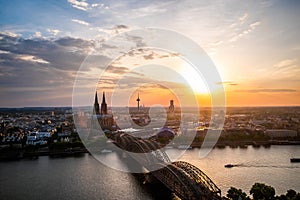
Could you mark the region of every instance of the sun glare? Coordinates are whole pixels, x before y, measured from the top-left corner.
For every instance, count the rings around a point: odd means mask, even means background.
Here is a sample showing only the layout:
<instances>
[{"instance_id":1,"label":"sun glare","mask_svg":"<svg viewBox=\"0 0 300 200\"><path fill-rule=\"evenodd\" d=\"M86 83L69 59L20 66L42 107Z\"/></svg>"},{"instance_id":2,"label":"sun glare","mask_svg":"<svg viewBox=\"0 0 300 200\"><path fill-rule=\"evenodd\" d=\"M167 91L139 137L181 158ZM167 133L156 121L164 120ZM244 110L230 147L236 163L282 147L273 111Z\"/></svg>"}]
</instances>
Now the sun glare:
<instances>
[{"instance_id":1,"label":"sun glare","mask_svg":"<svg viewBox=\"0 0 300 200\"><path fill-rule=\"evenodd\" d=\"M209 92L209 90L206 85L203 79L199 74L190 64L186 63L185 63L181 66L180 70L180 74L182 75L189 85L194 92L194 93L199 94L208 94Z\"/></svg>"}]
</instances>

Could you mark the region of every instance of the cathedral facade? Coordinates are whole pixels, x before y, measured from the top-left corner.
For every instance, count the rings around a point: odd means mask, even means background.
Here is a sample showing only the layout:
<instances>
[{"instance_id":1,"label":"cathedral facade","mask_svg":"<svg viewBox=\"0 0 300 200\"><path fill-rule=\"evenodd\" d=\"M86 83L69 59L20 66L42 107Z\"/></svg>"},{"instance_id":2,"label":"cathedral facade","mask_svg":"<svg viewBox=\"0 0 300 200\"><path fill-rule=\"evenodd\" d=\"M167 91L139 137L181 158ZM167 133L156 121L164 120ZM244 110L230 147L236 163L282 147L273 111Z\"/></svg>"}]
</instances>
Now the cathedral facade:
<instances>
[{"instance_id":1,"label":"cathedral facade","mask_svg":"<svg viewBox=\"0 0 300 200\"><path fill-rule=\"evenodd\" d=\"M100 126L103 131L106 130L115 130L116 128L112 114L109 114L108 112L107 105L105 97L105 92L103 92L101 107L100 107L98 102L98 98L97 91L95 95L94 110L94 114L96 115L98 122Z\"/></svg>"}]
</instances>

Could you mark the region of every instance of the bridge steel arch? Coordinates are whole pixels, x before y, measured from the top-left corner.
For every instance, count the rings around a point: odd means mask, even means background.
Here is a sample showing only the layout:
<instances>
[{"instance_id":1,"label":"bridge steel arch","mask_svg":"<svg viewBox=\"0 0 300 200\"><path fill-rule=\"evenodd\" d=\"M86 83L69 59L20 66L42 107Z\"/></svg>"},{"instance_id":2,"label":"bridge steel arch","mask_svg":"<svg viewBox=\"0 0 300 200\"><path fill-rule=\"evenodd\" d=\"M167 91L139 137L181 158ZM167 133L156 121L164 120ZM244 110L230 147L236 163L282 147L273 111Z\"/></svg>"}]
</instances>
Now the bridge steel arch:
<instances>
[{"instance_id":1,"label":"bridge steel arch","mask_svg":"<svg viewBox=\"0 0 300 200\"><path fill-rule=\"evenodd\" d=\"M167 187L179 197L179 198L184 199L193 199L191 200L198 199L195 195L196 192L193 187L189 187L189 180L187 180L183 170L181 170L175 166L171 164L171 165L164 166L160 169L152 172L153 175Z\"/></svg>"},{"instance_id":2,"label":"bridge steel arch","mask_svg":"<svg viewBox=\"0 0 300 200\"><path fill-rule=\"evenodd\" d=\"M184 200L192 200L196 199L201 200L221 200L221 191L209 177L203 172L198 168L194 166L189 163L182 161L171 162L168 156L165 152L158 149L159 145L152 141L145 139L137 138L125 133L119 133L115 135L115 140L118 146L119 146L124 150L128 151L129 155L139 162L139 163L145 167L160 181L180 198ZM153 171L150 168L159 170Z\"/></svg>"},{"instance_id":3,"label":"bridge steel arch","mask_svg":"<svg viewBox=\"0 0 300 200\"><path fill-rule=\"evenodd\" d=\"M193 184L197 185L200 190L202 191L201 193L203 197L203 198L206 197L205 199L220 199L221 197L221 191L209 177L203 172L198 168L191 164L183 161L179 161L171 163L182 169L190 176L194 183Z\"/></svg>"}]
</instances>

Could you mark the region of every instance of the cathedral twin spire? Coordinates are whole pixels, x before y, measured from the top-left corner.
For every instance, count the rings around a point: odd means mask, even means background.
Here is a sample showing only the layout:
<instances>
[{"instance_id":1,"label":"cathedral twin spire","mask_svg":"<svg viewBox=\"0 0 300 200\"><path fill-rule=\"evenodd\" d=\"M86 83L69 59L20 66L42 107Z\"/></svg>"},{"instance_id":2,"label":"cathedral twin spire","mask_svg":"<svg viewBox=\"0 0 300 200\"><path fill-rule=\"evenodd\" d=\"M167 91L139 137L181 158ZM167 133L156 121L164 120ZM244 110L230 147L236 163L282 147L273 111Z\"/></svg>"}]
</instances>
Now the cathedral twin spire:
<instances>
[{"instance_id":1,"label":"cathedral twin spire","mask_svg":"<svg viewBox=\"0 0 300 200\"><path fill-rule=\"evenodd\" d=\"M105 99L105 92L103 92L103 94L101 106L101 114L104 115L108 114L107 109L107 105Z\"/></svg>"},{"instance_id":2,"label":"cathedral twin spire","mask_svg":"<svg viewBox=\"0 0 300 200\"><path fill-rule=\"evenodd\" d=\"M98 99L97 90L95 94L94 109L94 113L97 115L104 115L108 114L107 108L107 104L105 98L105 92L103 92L101 107L101 110L99 107ZM141 101L138 93L138 98L136 99L137 103L137 107L139 111L140 109L140 101Z\"/></svg>"},{"instance_id":3,"label":"cathedral twin spire","mask_svg":"<svg viewBox=\"0 0 300 200\"><path fill-rule=\"evenodd\" d=\"M108 114L107 110L107 106L105 98L105 92L103 92L103 94L101 106L101 112L100 112L98 100L97 92L96 90L94 105L94 110L96 115L100 115L98 114L104 115Z\"/></svg>"}]
</instances>

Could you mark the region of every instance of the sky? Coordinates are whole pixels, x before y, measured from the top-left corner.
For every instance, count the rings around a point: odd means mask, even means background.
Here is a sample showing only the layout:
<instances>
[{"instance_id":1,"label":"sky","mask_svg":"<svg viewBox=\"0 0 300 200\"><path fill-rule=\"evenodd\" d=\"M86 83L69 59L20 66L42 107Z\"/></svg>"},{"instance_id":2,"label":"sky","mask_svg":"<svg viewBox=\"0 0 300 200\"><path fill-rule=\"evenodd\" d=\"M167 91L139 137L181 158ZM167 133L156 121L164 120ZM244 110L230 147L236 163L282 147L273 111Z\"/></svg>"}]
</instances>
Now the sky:
<instances>
[{"instance_id":1,"label":"sky","mask_svg":"<svg viewBox=\"0 0 300 200\"><path fill-rule=\"evenodd\" d=\"M201 47L214 64L222 80L214 84L224 86L227 106L300 106L300 0L266 0L262 1L218 0L209 1L199 0L154 1L138 0L134 1L66 0L41 1L33 0L12 0L8 1L0 0L0 107L53 106L71 106L74 86L78 77L91 82L81 88L82 95L81 104L86 105L92 103L95 89L101 93L105 90L110 102L116 85L120 79L126 77L130 82L123 83L122 87L118 87L120 93L129 94L130 98L136 98L136 92L140 93L142 103L148 106L157 103L167 105L171 98L180 98L195 89L198 100L205 105L209 104L210 95L202 86L208 76L199 79L199 83L194 79L188 65L181 60L184 55L158 50L139 50L145 43L145 38L129 35L131 31L148 27L167 29L185 36ZM127 52L120 58L114 57L116 52L121 53L124 42L136 47L135 51ZM124 33L127 37L117 44L109 44L112 38ZM125 105L122 101L115 100L113 105ZM174 72L167 71L177 67L184 69ZM174 43L180 47L185 45L175 39ZM162 65L172 66L168 68L158 67ZM191 87L184 89L186 83ZM153 80L161 83L153 84ZM127 99L127 103L135 101ZM148 68L143 67L147 63Z\"/></svg>"}]
</instances>

